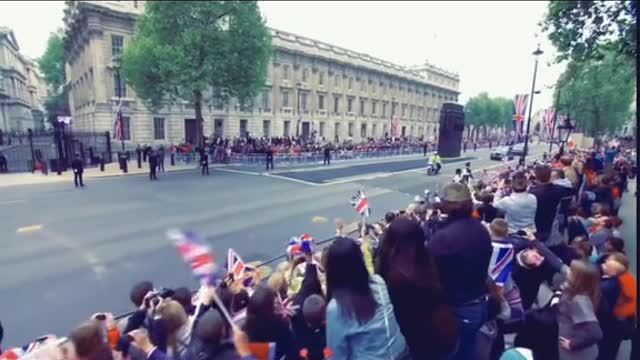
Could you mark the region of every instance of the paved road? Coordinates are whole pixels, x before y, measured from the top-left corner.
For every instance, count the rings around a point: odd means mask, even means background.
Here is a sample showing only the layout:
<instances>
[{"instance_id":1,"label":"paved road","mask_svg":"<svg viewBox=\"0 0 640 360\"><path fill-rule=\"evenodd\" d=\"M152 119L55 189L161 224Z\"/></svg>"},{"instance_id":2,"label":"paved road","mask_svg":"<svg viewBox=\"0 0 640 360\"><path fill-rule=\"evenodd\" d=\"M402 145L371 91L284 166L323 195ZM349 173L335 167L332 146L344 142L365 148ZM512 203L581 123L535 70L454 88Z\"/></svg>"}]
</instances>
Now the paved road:
<instances>
[{"instance_id":1,"label":"paved road","mask_svg":"<svg viewBox=\"0 0 640 360\"><path fill-rule=\"evenodd\" d=\"M248 261L265 259L282 254L288 237L305 232L322 239L333 235L333 218L339 217L354 221L357 217L347 200L363 186L371 200L374 217L382 217L386 210L403 208L414 195L423 193L424 189L438 187L451 179L455 167L445 165L444 174L428 178L423 171L405 171L399 174L387 173L384 178L372 173L371 178L322 186L311 186L282 177L265 176L258 172L211 171L211 177L201 177L197 171L159 175L159 181L151 183L145 175L89 181L85 190L75 190L71 184L32 185L16 187L0 192L0 296L3 300L3 311L0 315L5 329L4 347L23 343L46 332L62 335L94 312L109 310L118 314L130 310L128 291L135 282L145 279L153 280L157 286L196 286L187 266L182 263L173 247L165 237L166 229L174 227L190 229L202 234L223 260L228 248L232 247ZM497 162L489 161L486 149L468 153L479 158L472 161L474 169L495 166ZM365 169L353 166L351 172L340 169L340 176L364 176ZM329 220L321 224L311 220L315 217L323 217Z\"/></svg>"}]
</instances>

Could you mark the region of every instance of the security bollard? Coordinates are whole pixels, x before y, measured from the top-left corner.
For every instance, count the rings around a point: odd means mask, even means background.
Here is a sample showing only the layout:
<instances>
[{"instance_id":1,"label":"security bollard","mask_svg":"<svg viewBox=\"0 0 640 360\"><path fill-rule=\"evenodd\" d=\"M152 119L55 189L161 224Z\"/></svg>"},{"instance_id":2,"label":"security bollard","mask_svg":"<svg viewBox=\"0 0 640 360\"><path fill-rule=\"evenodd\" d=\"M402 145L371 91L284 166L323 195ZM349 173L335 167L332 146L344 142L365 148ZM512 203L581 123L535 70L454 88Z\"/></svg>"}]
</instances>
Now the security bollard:
<instances>
[{"instance_id":1,"label":"security bollard","mask_svg":"<svg viewBox=\"0 0 640 360\"><path fill-rule=\"evenodd\" d=\"M105 171L105 163L104 156L101 156L100 159L100 171L103 172Z\"/></svg>"},{"instance_id":2,"label":"security bollard","mask_svg":"<svg viewBox=\"0 0 640 360\"><path fill-rule=\"evenodd\" d=\"M127 154L124 152L120 152L119 155L120 168L122 169L123 173L128 173Z\"/></svg>"},{"instance_id":3,"label":"security bollard","mask_svg":"<svg viewBox=\"0 0 640 360\"><path fill-rule=\"evenodd\" d=\"M171 153L170 162L171 166L175 166L175 154L173 153Z\"/></svg>"}]
</instances>

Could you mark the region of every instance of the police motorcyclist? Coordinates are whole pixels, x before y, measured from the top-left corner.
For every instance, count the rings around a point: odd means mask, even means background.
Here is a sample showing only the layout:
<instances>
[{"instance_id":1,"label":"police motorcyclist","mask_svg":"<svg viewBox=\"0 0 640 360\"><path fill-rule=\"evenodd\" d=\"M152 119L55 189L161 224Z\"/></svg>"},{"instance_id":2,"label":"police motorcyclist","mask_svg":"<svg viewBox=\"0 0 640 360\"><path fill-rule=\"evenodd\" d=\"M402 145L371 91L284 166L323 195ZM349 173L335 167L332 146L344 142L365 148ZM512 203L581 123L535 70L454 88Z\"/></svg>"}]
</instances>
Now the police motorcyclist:
<instances>
[{"instance_id":1,"label":"police motorcyclist","mask_svg":"<svg viewBox=\"0 0 640 360\"><path fill-rule=\"evenodd\" d=\"M439 171L440 171L442 165L440 156L439 155L437 152L434 152L430 159L430 163L435 165L438 172Z\"/></svg>"}]
</instances>

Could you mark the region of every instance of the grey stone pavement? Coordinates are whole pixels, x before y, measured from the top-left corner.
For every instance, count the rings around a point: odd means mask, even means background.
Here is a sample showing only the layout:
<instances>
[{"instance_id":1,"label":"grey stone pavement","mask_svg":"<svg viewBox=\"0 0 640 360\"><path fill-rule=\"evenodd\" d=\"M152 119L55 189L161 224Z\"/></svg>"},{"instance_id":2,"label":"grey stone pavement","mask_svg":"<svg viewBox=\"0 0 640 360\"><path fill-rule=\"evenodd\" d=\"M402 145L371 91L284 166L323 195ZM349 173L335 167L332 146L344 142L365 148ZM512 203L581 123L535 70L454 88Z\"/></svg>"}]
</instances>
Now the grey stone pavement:
<instances>
[{"instance_id":1,"label":"grey stone pavement","mask_svg":"<svg viewBox=\"0 0 640 360\"><path fill-rule=\"evenodd\" d=\"M370 199L373 218L381 218L387 210L404 208L412 198L428 188L434 190L450 182L456 167L463 167L464 161L446 164L441 175L428 177L422 169L427 161L410 158L344 162L329 166L300 166L298 175L286 174L293 169L279 169L267 174L261 166L240 168L236 167L211 169L210 177L202 176L197 170L158 174L158 182L150 182L145 175L86 180L86 189L74 189L72 182L17 186L0 189L0 296L3 310L0 317L5 329L4 347L19 345L47 332L65 336L71 328L97 311L110 311L116 314L132 310L128 295L131 285L140 280L152 280L157 287L197 286L187 265L182 262L173 246L164 236L168 228L188 229L200 233L213 248L221 264L225 262L227 249L232 246L246 261L265 260L283 253L289 237L307 232L319 240L334 236L333 219L339 217L353 222L359 218L348 200L358 189L363 188ZM462 154L475 157L471 162L474 169L502 166L499 162L489 160L488 149ZM635 239L635 202L632 213L626 210L625 229L633 228L633 236L625 234L625 239ZM533 145L532 153L541 153L546 146ZM359 166L372 162L378 165Z\"/></svg>"}]
</instances>

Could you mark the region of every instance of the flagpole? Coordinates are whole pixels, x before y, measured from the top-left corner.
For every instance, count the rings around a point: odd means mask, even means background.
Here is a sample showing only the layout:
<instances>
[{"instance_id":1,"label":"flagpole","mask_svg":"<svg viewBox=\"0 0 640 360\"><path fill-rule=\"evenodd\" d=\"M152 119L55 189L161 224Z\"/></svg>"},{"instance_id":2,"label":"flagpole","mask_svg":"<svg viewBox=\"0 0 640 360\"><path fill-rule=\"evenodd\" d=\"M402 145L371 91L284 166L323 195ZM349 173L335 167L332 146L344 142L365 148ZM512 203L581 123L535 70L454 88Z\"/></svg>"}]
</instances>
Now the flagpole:
<instances>
[{"instance_id":1,"label":"flagpole","mask_svg":"<svg viewBox=\"0 0 640 360\"><path fill-rule=\"evenodd\" d=\"M121 106L122 106L121 80L120 69L118 65L114 68L116 69L117 79L118 112L117 116L120 123L121 133L120 137L122 149L123 153L125 151L124 134L124 129L122 121L123 121Z\"/></svg>"}]
</instances>

